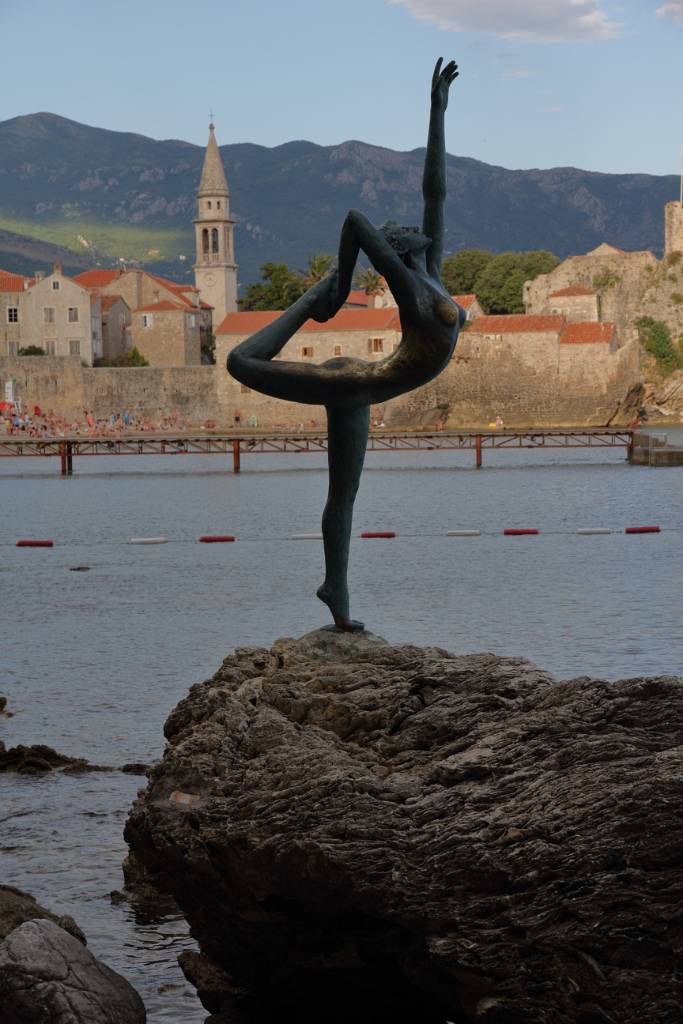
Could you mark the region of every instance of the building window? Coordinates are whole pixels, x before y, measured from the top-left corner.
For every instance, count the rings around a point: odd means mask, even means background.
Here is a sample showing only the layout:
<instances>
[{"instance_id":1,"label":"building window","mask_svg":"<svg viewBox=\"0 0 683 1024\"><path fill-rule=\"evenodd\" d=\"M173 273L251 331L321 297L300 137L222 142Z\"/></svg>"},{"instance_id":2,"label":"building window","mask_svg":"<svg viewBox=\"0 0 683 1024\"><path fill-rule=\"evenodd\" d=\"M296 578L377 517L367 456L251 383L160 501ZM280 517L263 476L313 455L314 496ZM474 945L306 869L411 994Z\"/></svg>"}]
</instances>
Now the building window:
<instances>
[{"instance_id":1,"label":"building window","mask_svg":"<svg viewBox=\"0 0 683 1024\"><path fill-rule=\"evenodd\" d=\"M375 353L383 353L383 339L379 338L369 338L368 341L368 348L370 352Z\"/></svg>"},{"instance_id":2,"label":"building window","mask_svg":"<svg viewBox=\"0 0 683 1024\"><path fill-rule=\"evenodd\" d=\"M7 307L7 323L19 323L18 307Z\"/></svg>"},{"instance_id":3,"label":"building window","mask_svg":"<svg viewBox=\"0 0 683 1024\"><path fill-rule=\"evenodd\" d=\"M219 253L219 234L217 228L211 228L212 253Z\"/></svg>"},{"instance_id":4,"label":"building window","mask_svg":"<svg viewBox=\"0 0 683 1024\"><path fill-rule=\"evenodd\" d=\"M313 358L314 354L314 348L311 346L301 346L300 352L301 358Z\"/></svg>"},{"instance_id":5,"label":"building window","mask_svg":"<svg viewBox=\"0 0 683 1024\"><path fill-rule=\"evenodd\" d=\"M142 328L151 328L153 325L153 314L142 314Z\"/></svg>"},{"instance_id":6,"label":"building window","mask_svg":"<svg viewBox=\"0 0 683 1024\"><path fill-rule=\"evenodd\" d=\"M55 307L44 307L44 324L55 324Z\"/></svg>"},{"instance_id":7,"label":"building window","mask_svg":"<svg viewBox=\"0 0 683 1024\"><path fill-rule=\"evenodd\" d=\"M79 309L76 307L68 307L68 323L79 323Z\"/></svg>"},{"instance_id":8,"label":"building window","mask_svg":"<svg viewBox=\"0 0 683 1024\"><path fill-rule=\"evenodd\" d=\"M220 209L221 207L221 202L219 199L217 202L217 209Z\"/></svg>"},{"instance_id":9,"label":"building window","mask_svg":"<svg viewBox=\"0 0 683 1024\"><path fill-rule=\"evenodd\" d=\"M52 290L56 291L60 290L61 285L59 280L53 280L52 283Z\"/></svg>"},{"instance_id":10,"label":"building window","mask_svg":"<svg viewBox=\"0 0 683 1024\"><path fill-rule=\"evenodd\" d=\"M209 234L208 229L202 229L202 250L205 254L209 252Z\"/></svg>"},{"instance_id":11,"label":"building window","mask_svg":"<svg viewBox=\"0 0 683 1024\"><path fill-rule=\"evenodd\" d=\"M336 356L341 356L342 354L342 346L339 344L335 344L333 347L333 354L336 358Z\"/></svg>"},{"instance_id":12,"label":"building window","mask_svg":"<svg viewBox=\"0 0 683 1024\"><path fill-rule=\"evenodd\" d=\"M251 390L248 386L244 385L241 385L240 390L241 393L246 394L250 394Z\"/></svg>"},{"instance_id":13,"label":"building window","mask_svg":"<svg viewBox=\"0 0 683 1024\"><path fill-rule=\"evenodd\" d=\"M55 343L52 339L48 341L44 341L43 345L46 355L54 356L55 352Z\"/></svg>"},{"instance_id":14,"label":"building window","mask_svg":"<svg viewBox=\"0 0 683 1024\"><path fill-rule=\"evenodd\" d=\"M9 356L17 356L18 354L19 342L8 342L7 347Z\"/></svg>"},{"instance_id":15,"label":"building window","mask_svg":"<svg viewBox=\"0 0 683 1024\"><path fill-rule=\"evenodd\" d=\"M195 328L196 326L196 318L195 314L191 314L188 316L189 326L191 328Z\"/></svg>"},{"instance_id":16,"label":"building window","mask_svg":"<svg viewBox=\"0 0 683 1024\"><path fill-rule=\"evenodd\" d=\"M69 354L78 356L80 353L80 340L76 339L70 339L69 342Z\"/></svg>"},{"instance_id":17,"label":"building window","mask_svg":"<svg viewBox=\"0 0 683 1024\"><path fill-rule=\"evenodd\" d=\"M210 209L212 208L212 203L209 199L209 201L207 201L207 208Z\"/></svg>"}]
</instances>

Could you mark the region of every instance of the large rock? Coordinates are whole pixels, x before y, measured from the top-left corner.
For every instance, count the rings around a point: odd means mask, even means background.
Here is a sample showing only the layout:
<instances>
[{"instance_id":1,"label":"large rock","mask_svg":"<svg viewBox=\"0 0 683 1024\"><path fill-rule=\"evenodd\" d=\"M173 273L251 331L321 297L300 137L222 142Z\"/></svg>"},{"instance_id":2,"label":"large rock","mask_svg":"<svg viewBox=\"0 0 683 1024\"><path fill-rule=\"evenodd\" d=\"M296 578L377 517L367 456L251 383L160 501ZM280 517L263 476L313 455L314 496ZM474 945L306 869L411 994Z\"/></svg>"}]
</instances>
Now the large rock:
<instances>
[{"instance_id":1,"label":"large rock","mask_svg":"<svg viewBox=\"0 0 683 1024\"><path fill-rule=\"evenodd\" d=\"M210 681L193 687L165 724L169 748L130 815L125 837L157 887L176 896L202 949L184 965L217 1020L271 1022L287 1011L300 1022L386 1022L405 1024L482 1021L493 1024L679 1024L683 1018L683 684L673 676L608 682L586 678L561 682L523 659L480 655L455 656L439 649L388 645L372 637L320 631L298 640L281 640L270 649L237 649Z\"/></svg>"},{"instance_id":2,"label":"large rock","mask_svg":"<svg viewBox=\"0 0 683 1024\"><path fill-rule=\"evenodd\" d=\"M84 934L70 915L57 916L38 904L34 897L16 888L0 884L0 940L4 939L16 928L29 920L45 919L53 922L73 936L85 945L86 941Z\"/></svg>"},{"instance_id":3,"label":"large rock","mask_svg":"<svg viewBox=\"0 0 683 1024\"><path fill-rule=\"evenodd\" d=\"M0 945L0 1018L3 1024L144 1024L146 1016L141 999L128 982L96 959L81 942L48 919L27 921L11 932Z\"/></svg>"}]
</instances>

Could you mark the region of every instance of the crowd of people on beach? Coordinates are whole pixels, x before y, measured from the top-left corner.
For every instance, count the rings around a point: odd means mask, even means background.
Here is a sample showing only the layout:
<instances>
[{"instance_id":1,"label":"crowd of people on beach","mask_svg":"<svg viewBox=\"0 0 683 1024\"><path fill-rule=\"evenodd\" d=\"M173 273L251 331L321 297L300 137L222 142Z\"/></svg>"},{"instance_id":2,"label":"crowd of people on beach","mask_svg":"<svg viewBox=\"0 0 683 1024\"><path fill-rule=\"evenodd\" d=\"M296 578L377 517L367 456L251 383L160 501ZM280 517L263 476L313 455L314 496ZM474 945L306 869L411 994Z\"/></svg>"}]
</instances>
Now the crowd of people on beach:
<instances>
[{"instance_id":1,"label":"crowd of people on beach","mask_svg":"<svg viewBox=\"0 0 683 1024\"><path fill-rule=\"evenodd\" d=\"M10 435L23 435L35 438L93 435L100 436L118 436L143 432L164 432L187 428L187 424L176 410L156 421L144 416L131 414L127 409L120 413L113 413L108 417L96 417L92 411L84 410L81 418L70 419L55 413L51 408L45 411L35 404L32 409L20 410L15 406L6 405L2 412L6 433Z\"/></svg>"}]
</instances>

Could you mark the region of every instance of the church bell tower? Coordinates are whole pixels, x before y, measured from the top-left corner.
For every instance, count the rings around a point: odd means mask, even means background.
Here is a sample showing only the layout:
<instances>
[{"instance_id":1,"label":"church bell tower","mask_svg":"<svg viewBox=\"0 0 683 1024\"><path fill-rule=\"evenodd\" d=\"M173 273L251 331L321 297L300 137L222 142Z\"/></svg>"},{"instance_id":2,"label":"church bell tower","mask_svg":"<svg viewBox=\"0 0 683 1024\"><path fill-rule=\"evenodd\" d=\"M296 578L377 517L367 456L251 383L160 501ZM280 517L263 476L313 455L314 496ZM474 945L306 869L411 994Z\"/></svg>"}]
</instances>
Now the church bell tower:
<instances>
[{"instance_id":1,"label":"church bell tower","mask_svg":"<svg viewBox=\"0 0 683 1024\"><path fill-rule=\"evenodd\" d=\"M230 218L229 205L229 192L222 162L216 141L214 123L209 124L209 135L198 192L198 217L194 220L196 237L196 261L194 266L195 284L199 291L201 300L213 306L213 331L219 326L226 314L237 310L237 272L234 249L234 221Z\"/></svg>"}]
</instances>

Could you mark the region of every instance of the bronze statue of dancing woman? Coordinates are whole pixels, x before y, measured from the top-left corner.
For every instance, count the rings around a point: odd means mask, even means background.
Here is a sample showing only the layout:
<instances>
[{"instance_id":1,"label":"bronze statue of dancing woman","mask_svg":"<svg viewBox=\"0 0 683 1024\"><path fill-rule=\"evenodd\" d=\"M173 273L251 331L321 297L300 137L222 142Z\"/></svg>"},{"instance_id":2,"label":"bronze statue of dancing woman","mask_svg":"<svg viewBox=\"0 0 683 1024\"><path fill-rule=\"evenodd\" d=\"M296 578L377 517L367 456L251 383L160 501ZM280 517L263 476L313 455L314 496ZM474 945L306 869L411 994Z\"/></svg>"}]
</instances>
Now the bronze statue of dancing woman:
<instances>
[{"instance_id":1,"label":"bronze statue of dancing woman","mask_svg":"<svg viewBox=\"0 0 683 1024\"><path fill-rule=\"evenodd\" d=\"M429 382L442 371L452 356L464 314L448 295L440 281L446 177L444 119L450 86L459 73L454 61L442 68L441 57L433 73L428 141L423 178L424 209L422 231L389 222L377 230L361 212L351 210L342 227L337 270L309 290L273 322L235 347L229 354L227 364L232 376L248 387L284 400L325 405L328 424L329 490L322 521L326 574L317 596L328 606L338 628L349 631L363 629L363 624L350 618L347 575L353 508L366 452L371 407ZM342 307L348 296L358 255L362 249L378 273L383 275L397 302L402 332L401 342L390 356L374 363L354 358L338 357L316 365L273 359L309 318L325 323Z\"/></svg>"}]
</instances>

